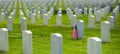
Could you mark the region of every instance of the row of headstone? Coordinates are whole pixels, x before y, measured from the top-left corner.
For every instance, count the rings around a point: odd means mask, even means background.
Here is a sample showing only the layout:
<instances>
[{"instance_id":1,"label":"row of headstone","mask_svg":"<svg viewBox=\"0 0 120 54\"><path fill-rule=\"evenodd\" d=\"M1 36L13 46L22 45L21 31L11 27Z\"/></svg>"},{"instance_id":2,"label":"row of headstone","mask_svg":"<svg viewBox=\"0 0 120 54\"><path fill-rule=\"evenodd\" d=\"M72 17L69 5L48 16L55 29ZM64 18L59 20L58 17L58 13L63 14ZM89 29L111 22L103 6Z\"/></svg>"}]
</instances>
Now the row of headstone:
<instances>
[{"instance_id":1,"label":"row of headstone","mask_svg":"<svg viewBox=\"0 0 120 54\"><path fill-rule=\"evenodd\" d=\"M116 6L114 10L113 8L113 11L111 13L114 18L114 19L116 23L116 19L118 15L119 11L119 6Z\"/></svg>"},{"instance_id":2,"label":"row of headstone","mask_svg":"<svg viewBox=\"0 0 120 54\"><path fill-rule=\"evenodd\" d=\"M92 37L88 38L87 42L87 46L88 50L87 49L88 53L86 54L102 54L102 40L100 38L96 37ZM55 33L51 34L51 54L63 54L62 51L62 43L63 39L62 41L62 35L59 33Z\"/></svg>"},{"instance_id":3,"label":"row of headstone","mask_svg":"<svg viewBox=\"0 0 120 54\"><path fill-rule=\"evenodd\" d=\"M14 17L16 12L14 8L13 10L10 14L10 10L8 8L8 11L3 12L5 11L1 12L0 22L4 22L4 20L8 18L10 16Z\"/></svg>"},{"instance_id":4,"label":"row of headstone","mask_svg":"<svg viewBox=\"0 0 120 54\"><path fill-rule=\"evenodd\" d=\"M112 2L111 4L112 0L100 0L102 1L96 0L88 0L90 1L82 0L66 0L68 1L64 1L65 5L66 5L70 4L68 5L73 9L76 7L80 7L81 6L85 7L86 6L90 8L93 8L97 6L103 7L101 6L108 6L112 4ZM115 3L114 1L113 3Z\"/></svg>"},{"instance_id":5,"label":"row of headstone","mask_svg":"<svg viewBox=\"0 0 120 54\"><path fill-rule=\"evenodd\" d=\"M89 39L87 41L88 45L88 54L102 54L102 41L106 41L108 40L103 40L105 39L108 37L103 36L104 38L104 39L102 38L102 40L96 37L87 38ZM32 42L32 32L28 30L24 30L22 33L22 39L23 53L26 54L32 54L33 53ZM59 33L53 33L55 34L51 34L51 54L62 54L62 35ZM0 43L0 51L7 52L9 51L8 44L8 30L5 28L1 28L0 31L0 35L1 33L0 38L1 36ZM82 23L84 22L80 20L79 22L78 20L78 24L81 23ZM103 25L108 24L108 22L104 22L101 24L105 24Z\"/></svg>"},{"instance_id":6,"label":"row of headstone","mask_svg":"<svg viewBox=\"0 0 120 54\"><path fill-rule=\"evenodd\" d=\"M26 54L32 54L32 32L28 30L24 30L22 33L22 39L23 53ZM5 52L9 52L9 48L8 37L8 29L4 28L0 28L0 35L1 33L0 38L1 36L0 41L0 51Z\"/></svg>"},{"instance_id":7,"label":"row of headstone","mask_svg":"<svg viewBox=\"0 0 120 54\"><path fill-rule=\"evenodd\" d=\"M24 14L22 10L20 10L20 22L21 28L21 32L25 30L27 30L27 20L25 16L24 18ZM33 21L32 20L32 22L33 22Z\"/></svg>"}]
</instances>

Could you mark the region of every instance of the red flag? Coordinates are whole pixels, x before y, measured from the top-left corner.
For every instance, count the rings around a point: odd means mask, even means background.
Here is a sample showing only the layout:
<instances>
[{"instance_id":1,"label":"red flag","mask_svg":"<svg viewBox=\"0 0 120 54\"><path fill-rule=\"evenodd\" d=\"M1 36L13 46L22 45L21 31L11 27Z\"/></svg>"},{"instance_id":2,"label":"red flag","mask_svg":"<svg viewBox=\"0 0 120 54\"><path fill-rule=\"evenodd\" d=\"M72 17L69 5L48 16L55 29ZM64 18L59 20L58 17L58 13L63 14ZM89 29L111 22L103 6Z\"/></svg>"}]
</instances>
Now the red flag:
<instances>
[{"instance_id":1,"label":"red flag","mask_svg":"<svg viewBox=\"0 0 120 54\"><path fill-rule=\"evenodd\" d=\"M78 33L77 29L74 29L72 33L72 38L74 39L78 39Z\"/></svg>"}]
</instances>

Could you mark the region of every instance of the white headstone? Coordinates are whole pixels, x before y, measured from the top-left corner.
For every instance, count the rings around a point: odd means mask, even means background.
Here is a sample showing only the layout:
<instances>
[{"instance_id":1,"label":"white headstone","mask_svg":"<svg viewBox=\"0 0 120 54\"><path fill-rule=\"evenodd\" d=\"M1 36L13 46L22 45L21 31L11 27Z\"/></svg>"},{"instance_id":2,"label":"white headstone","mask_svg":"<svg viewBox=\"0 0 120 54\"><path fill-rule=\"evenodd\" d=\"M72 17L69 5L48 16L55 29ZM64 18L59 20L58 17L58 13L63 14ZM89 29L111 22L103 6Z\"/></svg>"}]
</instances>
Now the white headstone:
<instances>
[{"instance_id":1,"label":"white headstone","mask_svg":"<svg viewBox=\"0 0 120 54\"><path fill-rule=\"evenodd\" d=\"M100 38L96 37L90 37L92 38L88 38L87 42L88 48L88 54L102 54L102 40Z\"/></svg>"},{"instance_id":2,"label":"white headstone","mask_svg":"<svg viewBox=\"0 0 120 54\"><path fill-rule=\"evenodd\" d=\"M90 15L88 21L88 28L94 28L95 27L95 23L94 18L96 18L92 15Z\"/></svg>"},{"instance_id":3,"label":"white headstone","mask_svg":"<svg viewBox=\"0 0 120 54\"><path fill-rule=\"evenodd\" d=\"M77 16L76 15L72 15L71 21L71 25L73 28L76 24L77 20Z\"/></svg>"},{"instance_id":4,"label":"white headstone","mask_svg":"<svg viewBox=\"0 0 120 54\"><path fill-rule=\"evenodd\" d=\"M0 51L7 52L9 51L8 42L8 30L5 28L0 28Z\"/></svg>"},{"instance_id":5,"label":"white headstone","mask_svg":"<svg viewBox=\"0 0 120 54\"><path fill-rule=\"evenodd\" d=\"M21 31L27 30L27 25L26 18L24 16L21 21L22 21L21 24Z\"/></svg>"},{"instance_id":6,"label":"white headstone","mask_svg":"<svg viewBox=\"0 0 120 54\"><path fill-rule=\"evenodd\" d=\"M108 21L104 21L102 22L101 23L101 34L102 42L110 42L110 23Z\"/></svg>"},{"instance_id":7,"label":"white headstone","mask_svg":"<svg viewBox=\"0 0 120 54\"><path fill-rule=\"evenodd\" d=\"M31 17L31 21L33 25L34 24L36 23L36 14L34 12Z\"/></svg>"},{"instance_id":8,"label":"white headstone","mask_svg":"<svg viewBox=\"0 0 120 54\"><path fill-rule=\"evenodd\" d=\"M87 14L87 7L84 7L84 14Z\"/></svg>"},{"instance_id":9,"label":"white headstone","mask_svg":"<svg viewBox=\"0 0 120 54\"><path fill-rule=\"evenodd\" d=\"M62 54L62 35L58 33L53 33L55 34L51 34L51 54Z\"/></svg>"},{"instance_id":10,"label":"white headstone","mask_svg":"<svg viewBox=\"0 0 120 54\"><path fill-rule=\"evenodd\" d=\"M58 14L57 17L56 21L57 23L56 22L57 26L62 26L62 14Z\"/></svg>"},{"instance_id":11,"label":"white headstone","mask_svg":"<svg viewBox=\"0 0 120 54\"><path fill-rule=\"evenodd\" d=\"M24 30L22 33L22 40L23 50L23 54L32 54L33 53L32 46L32 32L28 30Z\"/></svg>"},{"instance_id":12,"label":"white headstone","mask_svg":"<svg viewBox=\"0 0 120 54\"><path fill-rule=\"evenodd\" d=\"M92 15L92 8L90 8L89 11L89 15Z\"/></svg>"},{"instance_id":13,"label":"white headstone","mask_svg":"<svg viewBox=\"0 0 120 54\"><path fill-rule=\"evenodd\" d=\"M96 13L96 21L99 22L100 22L101 18L101 12L98 10Z\"/></svg>"},{"instance_id":14,"label":"white headstone","mask_svg":"<svg viewBox=\"0 0 120 54\"><path fill-rule=\"evenodd\" d=\"M112 16L110 16L108 20L110 23L110 29L113 29L114 27L114 17Z\"/></svg>"},{"instance_id":15,"label":"white headstone","mask_svg":"<svg viewBox=\"0 0 120 54\"><path fill-rule=\"evenodd\" d=\"M78 16L81 17L82 13L82 9L79 9L78 12Z\"/></svg>"},{"instance_id":16,"label":"white headstone","mask_svg":"<svg viewBox=\"0 0 120 54\"><path fill-rule=\"evenodd\" d=\"M3 22L5 18L5 13L1 13L1 20L0 21Z\"/></svg>"},{"instance_id":17,"label":"white headstone","mask_svg":"<svg viewBox=\"0 0 120 54\"><path fill-rule=\"evenodd\" d=\"M77 20L77 26L78 34L79 38L84 38L84 21L83 20L79 20L78 22Z\"/></svg>"},{"instance_id":18,"label":"white headstone","mask_svg":"<svg viewBox=\"0 0 120 54\"><path fill-rule=\"evenodd\" d=\"M13 30L13 26L12 23L13 25L13 21L12 17L9 17L7 23L7 27L8 31L12 31Z\"/></svg>"},{"instance_id":19,"label":"white headstone","mask_svg":"<svg viewBox=\"0 0 120 54\"><path fill-rule=\"evenodd\" d=\"M48 25L48 14L44 14L43 19L43 25Z\"/></svg>"},{"instance_id":20,"label":"white headstone","mask_svg":"<svg viewBox=\"0 0 120 54\"><path fill-rule=\"evenodd\" d=\"M38 20L41 18L40 11L39 12L38 10L37 15Z\"/></svg>"},{"instance_id":21,"label":"white headstone","mask_svg":"<svg viewBox=\"0 0 120 54\"><path fill-rule=\"evenodd\" d=\"M96 16L97 7L95 7L94 9L94 13Z\"/></svg>"}]
</instances>

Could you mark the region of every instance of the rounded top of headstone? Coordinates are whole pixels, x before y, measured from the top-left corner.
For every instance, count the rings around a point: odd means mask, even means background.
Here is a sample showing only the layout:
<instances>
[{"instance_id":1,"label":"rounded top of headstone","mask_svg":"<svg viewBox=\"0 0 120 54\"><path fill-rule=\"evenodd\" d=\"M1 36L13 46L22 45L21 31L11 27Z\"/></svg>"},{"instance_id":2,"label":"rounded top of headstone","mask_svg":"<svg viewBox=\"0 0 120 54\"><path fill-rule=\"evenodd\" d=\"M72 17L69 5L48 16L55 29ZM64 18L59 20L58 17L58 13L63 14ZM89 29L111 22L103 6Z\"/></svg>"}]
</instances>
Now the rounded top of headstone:
<instances>
[{"instance_id":1,"label":"rounded top of headstone","mask_svg":"<svg viewBox=\"0 0 120 54\"><path fill-rule=\"evenodd\" d=\"M100 12L100 10L97 10L97 12Z\"/></svg>"},{"instance_id":2,"label":"rounded top of headstone","mask_svg":"<svg viewBox=\"0 0 120 54\"><path fill-rule=\"evenodd\" d=\"M110 18L114 18L114 16L110 16Z\"/></svg>"},{"instance_id":3,"label":"rounded top of headstone","mask_svg":"<svg viewBox=\"0 0 120 54\"><path fill-rule=\"evenodd\" d=\"M82 11L82 9L79 9L79 11Z\"/></svg>"},{"instance_id":4,"label":"rounded top of headstone","mask_svg":"<svg viewBox=\"0 0 120 54\"><path fill-rule=\"evenodd\" d=\"M92 10L92 8L89 8L89 10Z\"/></svg>"},{"instance_id":5,"label":"rounded top of headstone","mask_svg":"<svg viewBox=\"0 0 120 54\"><path fill-rule=\"evenodd\" d=\"M76 17L78 16L74 15L72 16Z\"/></svg>"},{"instance_id":6,"label":"rounded top of headstone","mask_svg":"<svg viewBox=\"0 0 120 54\"><path fill-rule=\"evenodd\" d=\"M0 28L0 30L4 31L8 31L8 29L6 28Z\"/></svg>"},{"instance_id":7,"label":"rounded top of headstone","mask_svg":"<svg viewBox=\"0 0 120 54\"><path fill-rule=\"evenodd\" d=\"M23 33L31 34L33 33L29 30L24 30Z\"/></svg>"},{"instance_id":8,"label":"rounded top of headstone","mask_svg":"<svg viewBox=\"0 0 120 54\"><path fill-rule=\"evenodd\" d=\"M11 19L13 17L10 16L7 18Z\"/></svg>"},{"instance_id":9,"label":"rounded top of headstone","mask_svg":"<svg viewBox=\"0 0 120 54\"><path fill-rule=\"evenodd\" d=\"M93 18L96 16L93 15L89 15Z\"/></svg>"},{"instance_id":10,"label":"rounded top of headstone","mask_svg":"<svg viewBox=\"0 0 120 54\"><path fill-rule=\"evenodd\" d=\"M26 17L23 17L24 20L26 20Z\"/></svg>"},{"instance_id":11,"label":"rounded top of headstone","mask_svg":"<svg viewBox=\"0 0 120 54\"><path fill-rule=\"evenodd\" d=\"M100 38L96 37L92 37L88 39L92 39L96 41L102 41Z\"/></svg>"},{"instance_id":12,"label":"rounded top of headstone","mask_svg":"<svg viewBox=\"0 0 120 54\"><path fill-rule=\"evenodd\" d=\"M48 16L48 14L43 14L46 16Z\"/></svg>"},{"instance_id":13,"label":"rounded top of headstone","mask_svg":"<svg viewBox=\"0 0 120 54\"><path fill-rule=\"evenodd\" d=\"M32 15L36 15L34 12Z\"/></svg>"},{"instance_id":14,"label":"rounded top of headstone","mask_svg":"<svg viewBox=\"0 0 120 54\"><path fill-rule=\"evenodd\" d=\"M58 14L58 16L62 16L62 14Z\"/></svg>"},{"instance_id":15,"label":"rounded top of headstone","mask_svg":"<svg viewBox=\"0 0 120 54\"><path fill-rule=\"evenodd\" d=\"M83 20L79 20L79 22L85 22Z\"/></svg>"},{"instance_id":16,"label":"rounded top of headstone","mask_svg":"<svg viewBox=\"0 0 120 54\"><path fill-rule=\"evenodd\" d=\"M6 13L2 13L0 14L4 14Z\"/></svg>"},{"instance_id":17,"label":"rounded top of headstone","mask_svg":"<svg viewBox=\"0 0 120 54\"><path fill-rule=\"evenodd\" d=\"M104 23L109 24L109 22L108 21L104 21Z\"/></svg>"},{"instance_id":18,"label":"rounded top of headstone","mask_svg":"<svg viewBox=\"0 0 120 54\"><path fill-rule=\"evenodd\" d=\"M54 33L50 35L53 36L61 37L63 36L59 33Z\"/></svg>"}]
</instances>

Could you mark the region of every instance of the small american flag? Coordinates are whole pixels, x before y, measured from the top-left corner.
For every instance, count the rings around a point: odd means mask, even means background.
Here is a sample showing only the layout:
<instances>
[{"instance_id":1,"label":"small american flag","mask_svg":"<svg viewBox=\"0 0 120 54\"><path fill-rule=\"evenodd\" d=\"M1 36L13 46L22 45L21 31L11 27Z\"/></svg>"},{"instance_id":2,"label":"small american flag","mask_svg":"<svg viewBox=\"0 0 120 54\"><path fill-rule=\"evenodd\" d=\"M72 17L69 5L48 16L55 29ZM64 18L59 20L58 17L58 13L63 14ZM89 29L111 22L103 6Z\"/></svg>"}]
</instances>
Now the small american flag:
<instances>
[{"instance_id":1,"label":"small american flag","mask_svg":"<svg viewBox=\"0 0 120 54\"><path fill-rule=\"evenodd\" d=\"M77 27L76 25L72 33L72 38L74 39L78 39L78 34Z\"/></svg>"}]
</instances>

